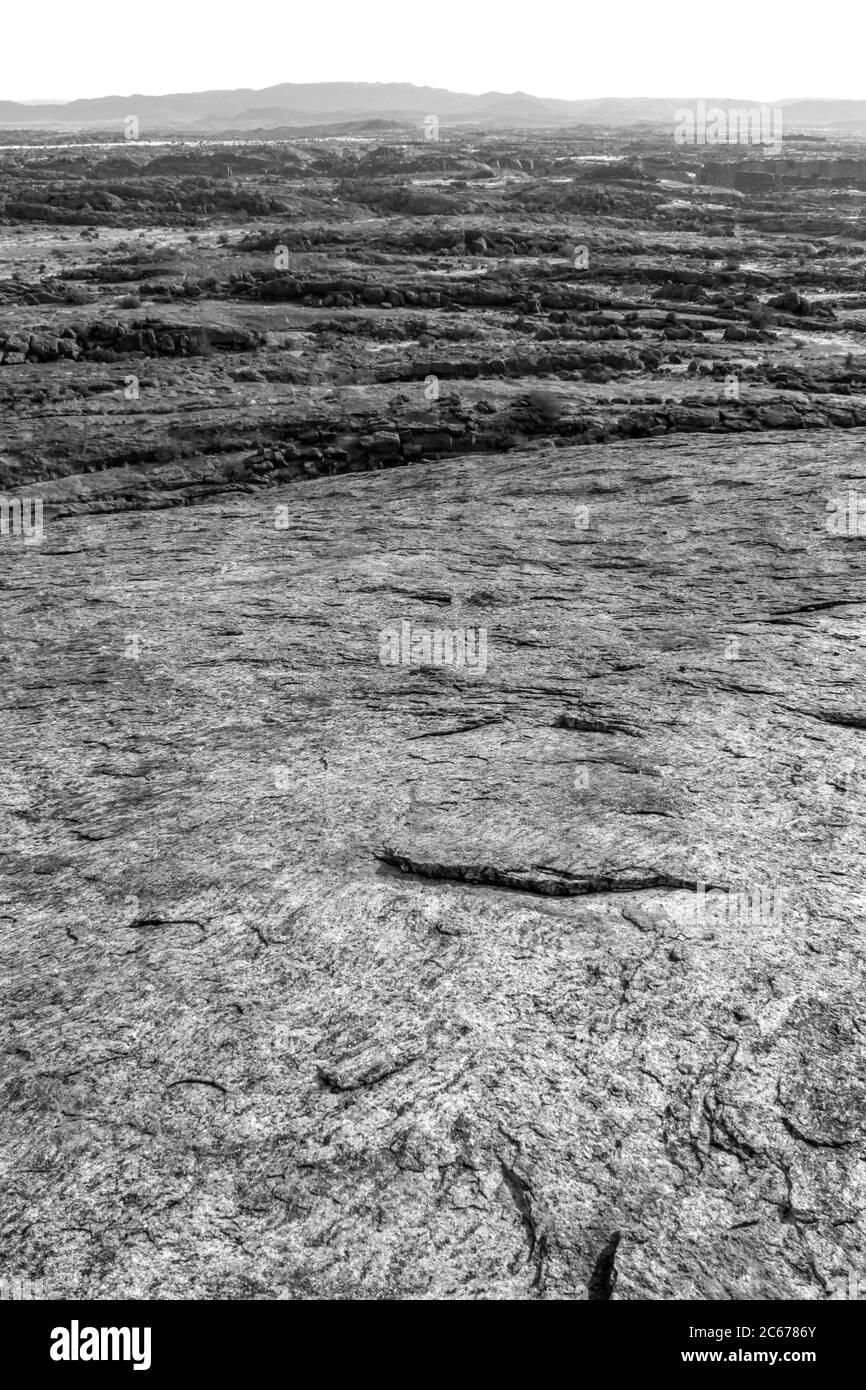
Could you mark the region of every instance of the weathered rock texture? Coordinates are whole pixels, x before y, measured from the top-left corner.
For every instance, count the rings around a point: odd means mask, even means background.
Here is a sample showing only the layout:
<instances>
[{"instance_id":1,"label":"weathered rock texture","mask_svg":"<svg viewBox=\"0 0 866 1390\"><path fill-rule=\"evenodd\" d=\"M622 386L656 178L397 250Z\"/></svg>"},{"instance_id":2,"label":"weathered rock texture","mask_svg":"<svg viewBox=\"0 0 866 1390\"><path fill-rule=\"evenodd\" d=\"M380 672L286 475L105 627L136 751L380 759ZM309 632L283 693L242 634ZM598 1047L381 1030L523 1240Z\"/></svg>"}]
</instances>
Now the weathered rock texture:
<instances>
[{"instance_id":1,"label":"weathered rock texture","mask_svg":"<svg viewBox=\"0 0 866 1390\"><path fill-rule=\"evenodd\" d=\"M833 436L705 437L467 458L379 474L325 478L189 509L47 520L42 545L3 537L5 650L2 1150L6 1190L2 1268L45 1280L48 1294L160 1298L821 1299L863 1258L864 1024L863 983L863 611L866 540L827 533L826 503L863 479L863 434ZM417 629L486 628L486 669L380 664L381 631L407 621Z\"/></svg>"}]
</instances>

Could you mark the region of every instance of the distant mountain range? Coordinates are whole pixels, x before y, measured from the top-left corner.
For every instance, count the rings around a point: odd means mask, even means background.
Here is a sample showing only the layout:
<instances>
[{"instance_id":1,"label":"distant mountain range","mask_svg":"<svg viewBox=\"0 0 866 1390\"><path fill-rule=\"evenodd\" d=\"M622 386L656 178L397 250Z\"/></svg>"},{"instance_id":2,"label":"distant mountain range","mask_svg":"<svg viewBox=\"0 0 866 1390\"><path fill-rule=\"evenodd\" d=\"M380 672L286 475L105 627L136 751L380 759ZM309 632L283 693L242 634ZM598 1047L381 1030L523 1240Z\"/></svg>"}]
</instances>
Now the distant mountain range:
<instances>
[{"instance_id":1,"label":"distant mountain range","mask_svg":"<svg viewBox=\"0 0 866 1390\"><path fill-rule=\"evenodd\" d=\"M56 128L62 130L105 130L134 114L140 122L141 133L172 130L206 133L218 130L269 129L377 119L406 122L421 127L425 116L436 115L443 124L544 127L580 124L626 126L641 122L670 123L676 109L695 106L697 97L569 99L538 98L521 92L474 95L401 83L334 83L281 84L260 90L242 89L159 95L108 96L57 103L0 101L0 126ZM779 102L787 128L866 128L866 100L800 99ZM749 99L705 97L706 106L749 108L763 104Z\"/></svg>"}]
</instances>

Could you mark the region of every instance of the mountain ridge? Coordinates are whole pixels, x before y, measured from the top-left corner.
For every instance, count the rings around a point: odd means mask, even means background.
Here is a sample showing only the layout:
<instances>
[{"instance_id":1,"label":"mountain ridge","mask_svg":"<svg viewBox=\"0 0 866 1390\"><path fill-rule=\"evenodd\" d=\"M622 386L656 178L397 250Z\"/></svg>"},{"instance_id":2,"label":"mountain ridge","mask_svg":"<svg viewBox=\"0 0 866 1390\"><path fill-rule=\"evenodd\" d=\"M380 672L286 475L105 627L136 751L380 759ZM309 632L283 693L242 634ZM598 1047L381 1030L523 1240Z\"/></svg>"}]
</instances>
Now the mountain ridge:
<instances>
[{"instance_id":1,"label":"mountain ridge","mask_svg":"<svg viewBox=\"0 0 866 1390\"><path fill-rule=\"evenodd\" d=\"M257 122L265 128L287 123L312 124L351 118L419 119L434 114L443 122L541 125L584 124L620 125L672 121L675 110L696 104L698 97L612 97L569 99L540 97L522 91L473 94L405 83L324 82L316 83L283 83L261 89L243 88L157 94L110 95L50 103L0 101L0 126L65 126L96 129L134 115L152 129L223 125L238 119ZM866 99L801 98L777 103L789 124L825 126L866 124ZM700 97L707 107L757 107L773 105L742 98Z\"/></svg>"}]
</instances>

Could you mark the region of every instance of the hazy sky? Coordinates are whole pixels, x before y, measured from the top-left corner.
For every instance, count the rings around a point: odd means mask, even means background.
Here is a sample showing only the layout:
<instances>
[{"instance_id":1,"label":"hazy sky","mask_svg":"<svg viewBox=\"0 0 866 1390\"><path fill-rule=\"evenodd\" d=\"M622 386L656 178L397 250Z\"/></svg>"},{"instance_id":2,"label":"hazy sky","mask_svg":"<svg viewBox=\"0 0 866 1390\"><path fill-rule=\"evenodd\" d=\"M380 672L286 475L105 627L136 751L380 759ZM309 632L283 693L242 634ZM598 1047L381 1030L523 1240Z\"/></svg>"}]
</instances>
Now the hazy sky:
<instances>
[{"instance_id":1,"label":"hazy sky","mask_svg":"<svg viewBox=\"0 0 866 1390\"><path fill-rule=\"evenodd\" d=\"M725 0L697 0L659 5L648 0L475 3L459 0L308 0L304 3L251 0L229 6L222 0L35 0L19 5L6 1L0 38L0 98L17 100L267 86L286 81L403 81L476 93L494 90L567 98L606 96L730 96L766 102L804 96L866 97L862 0L845 0L823 9L794 0L786 5Z\"/></svg>"}]
</instances>

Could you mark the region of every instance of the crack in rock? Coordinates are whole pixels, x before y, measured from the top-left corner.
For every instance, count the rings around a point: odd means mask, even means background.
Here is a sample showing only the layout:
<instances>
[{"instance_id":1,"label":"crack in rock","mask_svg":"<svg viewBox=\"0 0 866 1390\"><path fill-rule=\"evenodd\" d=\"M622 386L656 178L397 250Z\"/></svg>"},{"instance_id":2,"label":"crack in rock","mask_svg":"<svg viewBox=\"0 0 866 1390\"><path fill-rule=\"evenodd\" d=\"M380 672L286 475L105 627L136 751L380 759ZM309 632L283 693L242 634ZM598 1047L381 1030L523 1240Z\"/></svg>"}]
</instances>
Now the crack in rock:
<instances>
[{"instance_id":1,"label":"crack in rock","mask_svg":"<svg viewBox=\"0 0 866 1390\"><path fill-rule=\"evenodd\" d=\"M335 1063L319 1064L316 1069L321 1083L327 1090L337 1093L367 1089L405 1070L425 1054L425 1047L418 1047L390 1056L375 1055L371 1057L368 1050Z\"/></svg>"},{"instance_id":2,"label":"crack in rock","mask_svg":"<svg viewBox=\"0 0 866 1390\"><path fill-rule=\"evenodd\" d=\"M528 1249L527 1262L535 1265L535 1273L532 1282L532 1287L540 1291L543 1286L545 1269L548 1252L548 1242L546 1233L538 1231L538 1226L532 1208L533 1191L530 1184L500 1158L499 1162L502 1176L519 1216L526 1235Z\"/></svg>"},{"instance_id":3,"label":"crack in rock","mask_svg":"<svg viewBox=\"0 0 866 1390\"><path fill-rule=\"evenodd\" d=\"M700 891L701 881L684 879L661 870L630 866L599 873L576 874L566 870L540 864L518 869L500 868L490 864L450 864L418 861L389 847L384 847L374 855L379 860L405 873L420 877L496 887L543 896L581 896L652 889Z\"/></svg>"},{"instance_id":4,"label":"crack in rock","mask_svg":"<svg viewBox=\"0 0 866 1390\"><path fill-rule=\"evenodd\" d=\"M562 714L555 720L554 727L580 732L604 734L619 734L631 737L640 737L640 731L632 726L618 719L606 719L597 717Z\"/></svg>"}]
</instances>

